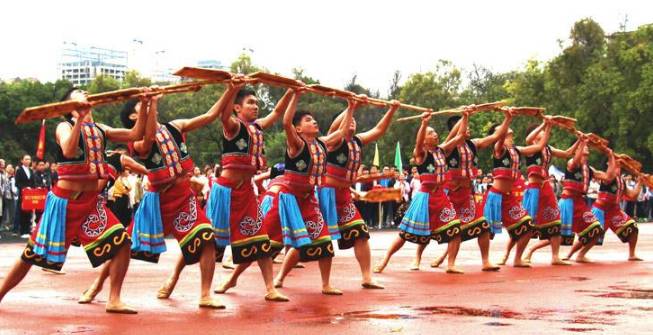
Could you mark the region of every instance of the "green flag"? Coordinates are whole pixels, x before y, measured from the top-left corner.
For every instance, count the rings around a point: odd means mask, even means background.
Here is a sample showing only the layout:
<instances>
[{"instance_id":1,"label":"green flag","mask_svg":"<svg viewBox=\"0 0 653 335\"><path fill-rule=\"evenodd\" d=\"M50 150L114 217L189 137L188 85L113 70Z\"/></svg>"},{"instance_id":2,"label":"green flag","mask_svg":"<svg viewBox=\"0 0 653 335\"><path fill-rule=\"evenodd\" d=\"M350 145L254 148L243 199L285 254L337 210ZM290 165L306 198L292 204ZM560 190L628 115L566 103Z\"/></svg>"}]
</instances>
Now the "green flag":
<instances>
[{"instance_id":1,"label":"green flag","mask_svg":"<svg viewBox=\"0 0 653 335\"><path fill-rule=\"evenodd\" d=\"M395 154L394 163L395 166L399 172L403 171L403 166L401 157L400 144L401 143L397 142Z\"/></svg>"}]
</instances>

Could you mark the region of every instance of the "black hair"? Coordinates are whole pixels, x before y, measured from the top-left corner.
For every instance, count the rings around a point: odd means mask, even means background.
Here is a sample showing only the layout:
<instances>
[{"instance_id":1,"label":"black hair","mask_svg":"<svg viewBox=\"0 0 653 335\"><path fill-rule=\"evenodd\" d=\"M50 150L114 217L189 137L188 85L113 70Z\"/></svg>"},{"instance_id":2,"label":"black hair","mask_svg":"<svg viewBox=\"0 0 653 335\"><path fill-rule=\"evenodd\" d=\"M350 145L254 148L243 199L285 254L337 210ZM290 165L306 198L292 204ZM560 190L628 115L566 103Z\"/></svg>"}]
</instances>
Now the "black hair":
<instances>
[{"instance_id":1,"label":"black hair","mask_svg":"<svg viewBox=\"0 0 653 335\"><path fill-rule=\"evenodd\" d=\"M284 174L285 168L285 164L283 163L278 163L273 166L272 167L270 173L270 179L274 179L276 177Z\"/></svg>"},{"instance_id":2,"label":"black hair","mask_svg":"<svg viewBox=\"0 0 653 335\"><path fill-rule=\"evenodd\" d=\"M311 113L307 111L297 111L292 120L292 122L293 126L297 126L301 123L302 119L306 116L313 116L312 113Z\"/></svg>"},{"instance_id":3,"label":"black hair","mask_svg":"<svg viewBox=\"0 0 653 335\"><path fill-rule=\"evenodd\" d=\"M489 136L493 134L496 130L496 129L499 125L499 123L496 123L492 125L489 130L487 134Z\"/></svg>"},{"instance_id":4,"label":"black hair","mask_svg":"<svg viewBox=\"0 0 653 335\"><path fill-rule=\"evenodd\" d=\"M66 101L70 99L71 95L74 91L78 90L81 88L74 86L70 87L72 88L67 89L60 99L60 102L62 102ZM72 112L69 113L64 115L64 118L68 120L68 121L72 121Z\"/></svg>"},{"instance_id":5,"label":"black hair","mask_svg":"<svg viewBox=\"0 0 653 335\"><path fill-rule=\"evenodd\" d=\"M255 90L249 87L242 87L238 92L235 99L234 104L242 104L243 101L246 97L251 95L256 96L256 94Z\"/></svg>"},{"instance_id":6,"label":"black hair","mask_svg":"<svg viewBox=\"0 0 653 335\"><path fill-rule=\"evenodd\" d=\"M120 117L123 127L126 128L130 129L134 127L135 123L135 121L130 119L130 115L136 112L135 108L139 100L135 99L130 99L124 104L120 114Z\"/></svg>"},{"instance_id":7,"label":"black hair","mask_svg":"<svg viewBox=\"0 0 653 335\"><path fill-rule=\"evenodd\" d=\"M454 128L456 124L461 118L460 116L451 116L447 121L448 130L450 131Z\"/></svg>"}]
</instances>

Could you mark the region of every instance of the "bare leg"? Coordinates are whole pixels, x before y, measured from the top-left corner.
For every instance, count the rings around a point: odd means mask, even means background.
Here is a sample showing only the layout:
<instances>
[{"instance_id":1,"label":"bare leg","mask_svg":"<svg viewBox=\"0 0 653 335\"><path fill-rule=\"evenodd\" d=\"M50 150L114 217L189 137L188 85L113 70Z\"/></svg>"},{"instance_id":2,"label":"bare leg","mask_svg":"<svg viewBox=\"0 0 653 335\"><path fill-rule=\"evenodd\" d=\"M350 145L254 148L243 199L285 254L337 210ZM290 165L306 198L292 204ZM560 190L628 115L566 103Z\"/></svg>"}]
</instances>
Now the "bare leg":
<instances>
[{"instance_id":1,"label":"bare leg","mask_svg":"<svg viewBox=\"0 0 653 335\"><path fill-rule=\"evenodd\" d=\"M533 233L528 233L520 237L518 241L516 243L516 253L515 253L513 265L516 267L530 267L530 265L522 261L523 254L531 238L532 234Z\"/></svg>"},{"instance_id":2,"label":"bare leg","mask_svg":"<svg viewBox=\"0 0 653 335\"><path fill-rule=\"evenodd\" d=\"M389 261L393 254L397 252L405 243L405 240L398 236L397 236L386 253L382 262L378 264L375 266L373 271L376 273L381 273L387 265Z\"/></svg>"},{"instance_id":3,"label":"bare leg","mask_svg":"<svg viewBox=\"0 0 653 335\"><path fill-rule=\"evenodd\" d=\"M371 272L371 252L369 244L369 240L365 239L356 239L354 242L354 251L355 255L360 267L362 276L362 285L364 288L377 289L383 289L384 287L373 280Z\"/></svg>"},{"instance_id":4,"label":"bare leg","mask_svg":"<svg viewBox=\"0 0 653 335\"><path fill-rule=\"evenodd\" d=\"M587 252L596 244L599 237L596 237L589 243L581 248L579 253L576 258L576 262L581 263L589 263L592 261L586 257Z\"/></svg>"},{"instance_id":5,"label":"bare leg","mask_svg":"<svg viewBox=\"0 0 653 335\"><path fill-rule=\"evenodd\" d=\"M559 235L550 238L550 242L552 251L552 260L551 264L554 265L572 265L569 262L561 260L559 255L559 251L562 239L563 238Z\"/></svg>"},{"instance_id":6,"label":"bare leg","mask_svg":"<svg viewBox=\"0 0 653 335\"><path fill-rule=\"evenodd\" d=\"M102 289L105 281L110 275L110 268L111 260L108 260L103 266L99 275L88 289L83 292L78 301L78 303L82 304L86 304L92 302L97 295Z\"/></svg>"},{"instance_id":7,"label":"bare leg","mask_svg":"<svg viewBox=\"0 0 653 335\"><path fill-rule=\"evenodd\" d=\"M215 289L214 293L222 294L227 292L227 290L231 288L236 287L238 278L253 262L246 263L238 264L230 275L228 279L221 284Z\"/></svg>"},{"instance_id":8,"label":"bare leg","mask_svg":"<svg viewBox=\"0 0 653 335\"><path fill-rule=\"evenodd\" d=\"M296 248L292 248L287 250L282 267L281 271L279 272L274 280L274 287L279 288L283 287L283 282L285 278L299 261L299 252Z\"/></svg>"},{"instance_id":9,"label":"bare leg","mask_svg":"<svg viewBox=\"0 0 653 335\"><path fill-rule=\"evenodd\" d=\"M447 247L448 255L448 264L446 272L453 274L462 274L463 271L455 267L455 263L458 252L460 247L461 241L460 234L448 243L448 249Z\"/></svg>"},{"instance_id":10,"label":"bare leg","mask_svg":"<svg viewBox=\"0 0 653 335\"><path fill-rule=\"evenodd\" d=\"M491 263L489 259L490 237L490 232L485 232L479 236L477 240L481 254L483 266L482 269L484 271L498 271L499 267Z\"/></svg>"},{"instance_id":11,"label":"bare leg","mask_svg":"<svg viewBox=\"0 0 653 335\"><path fill-rule=\"evenodd\" d=\"M201 275L201 294L199 303L199 307L203 308L222 309L226 307L211 296L211 288L215 267L215 243L207 243L203 248L199 263Z\"/></svg>"},{"instance_id":12,"label":"bare leg","mask_svg":"<svg viewBox=\"0 0 653 335\"><path fill-rule=\"evenodd\" d=\"M432 262L430 266L434 268L438 268L444 261L448 254L448 250L445 250L441 255Z\"/></svg>"},{"instance_id":13,"label":"bare leg","mask_svg":"<svg viewBox=\"0 0 653 335\"><path fill-rule=\"evenodd\" d=\"M123 281L129 266L130 258L130 250L129 246L123 246L113 258L109 264L110 289L109 298L106 304L106 311L110 312L130 314L135 314L136 311L122 302L120 297Z\"/></svg>"},{"instance_id":14,"label":"bare leg","mask_svg":"<svg viewBox=\"0 0 653 335\"><path fill-rule=\"evenodd\" d=\"M641 261L644 259L639 258L636 254L636 247L638 240L638 233L636 232L632 234L631 234L628 241L629 247L629 256L628 260L631 261Z\"/></svg>"},{"instance_id":15,"label":"bare leg","mask_svg":"<svg viewBox=\"0 0 653 335\"><path fill-rule=\"evenodd\" d=\"M416 251L415 259L413 261L410 267L410 270L415 271L419 271L421 262L421 259L424 251L427 245L425 244L418 244Z\"/></svg>"},{"instance_id":16,"label":"bare leg","mask_svg":"<svg viewBox=\"0 0 653 335\"><path fill-rule=\"evenodd\" d=\"M531 259L534 252L551 244L550 240L542 240L538 242L534 245L535 246L530 247L524 260L525 261L529 263L531 262ZM558 247L559 249L559 245L558 243Z\"/></svg>"},{"instance_id":17,"label":"bare leg","mask_svg":"<svg viewBox=\"0 0 653 335\"><path fill-rule=\"evenodd\" d=\"M258 260L257 262L261 271L266 288L267 293L266 294L265 299L269 301L276 301L280 302L289 301L289 299L278 291L274 286L273 279L273 265L271 257L266 257ZM235 281L234 284L235 287Z\"/></svg>"},{"instance_id":18,"label":"bare leg","mask_svg":"<svg viewBox=\"0 0 653 335\"><path fill-rule=\"evenodd\" d=\"M583 244L579 241L577 241L572 247L568 254L563 260L567 260L571 259L572 256L583 247Z\"/></svg>"},{"instance_id":19,"label":"bare leg","mask_svg":"<svg viewBox=\"0 0 653 335\"><path fill-rule=\"evenodd\" d=\"M19 258L14 265L10 270L7 275L0 289L0 303L5 295L18 284L22 281L27 274L31 268L32 264L26 262Z\"/></svg>"},{"instance_id":20,"label":"bare leg","mask_svg":"<svg viewBox=\"0 0 653 335\"><path fill-rule=\"evenodd\" d=\"M322 280L322 293L326 295L342 295L342 291L338 289L331 286L330 283L330 277L332 262L332 257L325 257L327 258L322 258L318 260L320 272Z\"/></svg>"},{"instance_id":21,"label":"bare leg","mask_svg":"<svg viewBox=\"0 0 653 335\"><path fill-rule=\"evenodd\" d=\"M506 247L506 251L505 251L504 255L498 265L504 265L506 264L509 257L511 251L514 246L515 246L516 242L511 237Z\"/></svg>"},{"instance_id":22,"label":"bare leg","mask_svg":"<svg viewBox=\"0 0 653 335\"><path fill-rule=\"evenodd\" d=\"M167 299L172 293L176 285L180 275L185 266L185 262L183 256L180 255L178 259L172 274L170 276L158 291L157 296L158 299Z\"/></svg>"}]
</instances>

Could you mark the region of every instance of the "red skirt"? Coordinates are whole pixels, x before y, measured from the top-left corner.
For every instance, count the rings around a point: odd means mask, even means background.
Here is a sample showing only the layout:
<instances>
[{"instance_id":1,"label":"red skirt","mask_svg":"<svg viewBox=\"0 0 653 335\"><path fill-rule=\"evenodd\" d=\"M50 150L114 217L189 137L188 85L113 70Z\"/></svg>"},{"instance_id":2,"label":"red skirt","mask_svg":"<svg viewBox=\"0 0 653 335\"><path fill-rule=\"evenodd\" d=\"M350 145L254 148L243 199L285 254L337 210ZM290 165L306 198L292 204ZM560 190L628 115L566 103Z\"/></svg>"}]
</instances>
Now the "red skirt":
<instances>
[{"instance_id":1,"label":"red skirt","mask_svg":"<svg viewBox=\"0 0 653 335\"><path fill-rule=\"evenodd\" d=\"M570 198L573 199L573 219L572 228L573 232L577 234L581 243L585 245L604 234L604 230L600 227L602 226L596 217L591 211L591 209L581 194L573 195L563 195L562 198L566 199Z\"/></svg>"},{"instance_id":2,"label":"red skirt","mask_svg":"<svg viewBox=\"0 0 653 335\"><path fill-rule=\"evenodd\" d=\"M464 241L476 238L482 234L490 231L490 225L485 218L483 214L483 206L475 201L475 197L470 187L461 187L455 190L449 189L448 196L461 222L461 239Z\"/></svg>"},{"instance_id":3,"label":"red skirt","mask_svg":"<svg viewBox=\"0 0 653 335\"><path fill-rule=\"evenodd\" d=\"M111 211L107 209L105 201L96 191L76 192L55 187L51 191L58 197L68 199L66 209L65 248L66 252L73 241L81 243L93 267L97 267L113 257L124 246L130 244L130 235L126 232L124 227ZM41 257L33 253L33 249L41 222L39 222L33 231L23 252L22 259L31 264L46 268L58 270L62 269L63 263L53 263L47 262Z\"/></svg>"},{"instance_id":4,"label":"red skirt","mask_svg":"<svg viewBox=\"0 0 653 335\"><path fill-rule=\"evenodd\" d=\"M304 221L308 235L312 242L310 245L299 248L301 261L306 262L334 256L334 251L327 225L322 216L314 191L304 192L297 192L291 186L284 184L279 184L280 189L278 193L274 195L272 206L263 221L263 226L271 241L273 250L275 248L279 250L283 247L283 235L281 221L279 213L279 193L285 193L293 195L296 199L302 218Z\"/></svg>"},{"instance_id":5,"label":"red skirt","mask_svg":"<svg viewBox=\"0 0 653 335\"><path fill-rule=\"evenodd\" d=\"M342 237L338 241L339 249L348 249L354 246L355 240L360 239L364 239L366 240L370 238L369 229L355 205L352 198L350 188L335 188L335 193L336 207L338 218L338 226Z\"/></svg>"}]
</instances>

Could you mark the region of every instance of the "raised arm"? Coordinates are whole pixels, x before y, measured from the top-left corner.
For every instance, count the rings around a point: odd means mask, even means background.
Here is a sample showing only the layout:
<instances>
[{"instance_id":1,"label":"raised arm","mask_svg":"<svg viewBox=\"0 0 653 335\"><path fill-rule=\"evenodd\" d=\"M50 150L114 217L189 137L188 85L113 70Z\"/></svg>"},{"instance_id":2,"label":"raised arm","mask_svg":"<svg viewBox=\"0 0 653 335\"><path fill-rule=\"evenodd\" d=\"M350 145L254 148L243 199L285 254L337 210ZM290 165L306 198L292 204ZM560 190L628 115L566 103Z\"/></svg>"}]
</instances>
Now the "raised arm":
<instances>
[{"instance_id":1,"label":"raised arm","mask_svg":"<svg viewBox=\"0 0 653 335\"><path fill-rule=\"evenodd\" d=\"M450 153L452 149L463 143L465 140L465 131L457 131L455 136L451 138L448 137L446 141L439 146L446 154ZM470 113L465 112L460 120L457 124L459 127L459 129L465 129L468 125Z\"/></svg>"},{"instance_id":2,"label":"raised arm","mask_svg":"<svg viewBox=\"0 0 653 335\"><path fill-rule=\"evenodd\" d=\"M462 117L461 118L454 126L450 131L446 138L445 142L450 140L460 132L464 135L467 130L467 128L465 127L461 127ZM463 110L463 113L468 113L471 117L471 113L475 110L473 106L465 106ZM468 128L468 123L467 126Z\"/></svg>"},{"instance_id":3,"label":"raised arm","mask_svg":"<svg viewBox=\"0 0 653 335\"><path fill-rule=\"evenodd\" d=\"M144 175L147 173L147 169L142 165L135 161L134 159L127 155L123 154L121 154L121 164L125 167L138 174Z\"/></svg>"},{"instance_id":4,"label":"raised arm","mask_svg":"<svg viewBox=\"0 0 653 335\"><path fill-rule=\"evenodd\" d=\"M541 124L528 134L526 138L525 143L529 145L534 143L537 136L544 128L545 126L545 122L542 122Z\"/></svg>"},{"instance_id":5,"label":"raised arm","mask_svg":"<svg viewBox=\"0 0 653 335\"><path fill-rule=\"evenodd\" d=\"M545 147L549 140L552 128L552 123L551 125L550 119L545 118L545 121L543 122L544 130L544 134L538 142L522 147L518 147L519 152L526 156L530 156L539 152Z\"/></svg>"},{"instance_id":6,"label":"raised arm","mask_svg":"<svg viewBox=\"0 0 653 335\"><path fill-rule=\"evenodd\" d=\"M278 119L282 117L290 101L292 94L292 89L288 89L278 102L272 112L266 116L262 118L257 119L256 123L263 129L266 129L273 125Z\"/></svg>"},{"instance_id":7,"label":"raised arm","mask_svg":"<svg viewBox=\"0 0 653 335\"><path fill-rule=\"evenodd\" d=\"M578 147L581 141L579 137L572 146L565 150L561 150L551 146L551 152L553 157L562 158L568 159L572 157L575 151Z\"/></svg>"},{"instance_id":8,"label":"raised arm","mask_svg":"<svg viewBox=\"0 0 653 335\"><path fill-rule=\"evenodd\" d=\"M597 170L593 170L595 178L606 182L610 182L616 178L617 162L614 153L611 149L607 149L609 150L607 154L608 158L608 166L605 172Z\"/></svg>"},{"instance_id":9,"label":"raised arm","mask_svg":"<svg viewBox=\"0 0 653 335\"><path fill-rule=\"evenodd\" d=\"M183 133L189 132L207 125L213 122L219 117L221 117L223 121L223 127L226 134L228 130L235 129L237 132L238 123L234 120L225 121L225 117L230 118L232 114L234 100L238 91L245 84L238 79L234 79L229 82L226 90L217 102L205 113L189 119L178 119L171 122Z\"/></svg>"},{"instance_id":10,"label":"raised arm","mask_svg":"<svg viewBox=\"0 0 653 335\"><path fill-rule=\"evenodd\" d=\"M581 142L580 143L577 147L575 152L571 160L568 162L567 167L570 171L579 166L580 166L584 150L587 145L587 141L585 135L582 135L580 138Z\"/></svg>"},{"instance_id":11,"label":"raised arm","mask_svg":"<svg viewBox=\"0 0 653 335\"><path fill-rule=\"evenodd\" d=\"M283 125L286 135L287 150L290 157L294 157L303 149L304 143L300 136L297 132L292 122L294 116L296 112L297 105L302 91L301 89L294 90L289 103L283 117Z\"/></svg>"},{"instance_id":12,"label":"raised arm","mask_svg":"<svg viewBox=\"0 0 653 335\"><path fill-rule=\"evenodd\" d=\"M422 114L422 118L421 122L420 127L417 133L415 147L413 152L413 156L415 159L415 163L419 165L424 161L425 155L425 148L424 143L429 120L431 119L431 113L427 112Z\"/></svg>"},{"instance_id":13,"label":"raised arm","mask_svg":"<svg viewBox=\"0 0 653 335\"><path fill-rule=\"evenodd\" d=\"M56 133L56 141L61 148L64 157L69 159L77 157L79 154L77 151L81 130L83 122L87 121L87 116L91 109L85 109L84 111L78 112L79 116L75 121L72 127L67 123L62 122L57 126Z\"/></svg>"},{"instance_id":14,"label":"raised arm","mask_svg":"<svg viewBox=\"0 0 653 335\"><path fill-rule=\"evenodd\" d=\"M642 176L639 177L641 178L638 178L637 182L634 188L628 188L627 185L624 188L624 193L626 197L632 199L636 199L639 195L641 191L642 187ZM621 178L621 176L617 176L617 178Z\"/></svg>"},{"instance_id":15,"label":"raised arm","mask_svg":"<svg viewBox=\"0 0 653 335\"><path fill-rule=\"evenodd\" d=\"M379 138L386 132L390 125L393 117L395 113L398 109L400 105L400 102L396 100L392 100L392 104L388 110L375 127L365 132L358 134L358 136L362 143L364 145L375 141Z\"/></svg>"},{"instance_id":16,"label":"raised arm","mask_svg":"<svg viewBox=\"0 0 653 335\"><path fill-rule=\"evenodd\" d=\"M348 107L345 112L344 117L338 129L334 132L320 138L326 145L328 149L330 149L339 144L345 135L348 127L350 127L352 120L353 116L353 112L358 108L359 104L356 100L349 99L348 102Z\"/></svg>"},{"instance_id":17,"label":"raised arm","mask_svg":"<svg viewBox=\"0 0 653 335\"><path fill-rule=\"evenodd\" d=\"M508 110L504 112L505 116L504 120L497 128L494 133L488 136L481 138L477 138L472 140L475 146L479 149L487 148L488 147L500 139L504 138L509 128L510 124L512 120L512 113ZM501 143L501 147L504 145Z\"/></svg>"},{"instance_id":18,"label":"raised arm","mask_svg":"<svg viewBox=\"0 0 653 335\"><path fill-rule=\"evenodd\" d=\"M142 102L138 112L138 116L134 126L130 129L120 128L114 128L104 125L102 127L104 131L107 138L111 141L124 143L137 141L142 139L144 133L147 116L148 104Z\"/></svg>"},{"instance_id":19,"label":"raised arm","mask_svg":"<svg viewBox=\"0 0 653 335\"><path fill-rule=\"evenodd\" d=\"M152 145L155 141L155 137L157 129L158 123L158 102L160 95L151 97L151 99L140 99L141 107L145 105L149 105L149 109L147 113L147 119L145 128L145 132L142 140L134 142L134 150L142 157L147 155L151 149Z\"/></svg>"}]
</instances>

